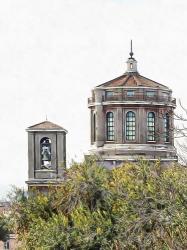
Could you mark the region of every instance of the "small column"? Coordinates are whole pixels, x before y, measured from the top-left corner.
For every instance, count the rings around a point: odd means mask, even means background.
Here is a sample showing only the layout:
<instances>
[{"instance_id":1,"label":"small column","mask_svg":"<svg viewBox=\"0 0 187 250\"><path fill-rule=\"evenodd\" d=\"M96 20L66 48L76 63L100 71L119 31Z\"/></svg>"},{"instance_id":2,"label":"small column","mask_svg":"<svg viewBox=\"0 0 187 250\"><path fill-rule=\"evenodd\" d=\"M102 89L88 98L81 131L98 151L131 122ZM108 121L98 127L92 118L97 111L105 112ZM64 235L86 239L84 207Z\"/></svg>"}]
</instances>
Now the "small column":
<instances>
[{"instance_id":1,"label":"small column","mask_svg":"<svg viewBox=\"0 0 187 250\"><path fill-rule=\"evenodd\" d=\"M174 146L174 110L172 107L171 109L170 113L171 111L170 120L170 136L169 134L171 145Z\"/></svg>"},{"instance_id":2,"label":"small column","mask_svg":"<svg viewBox=\"0 0 187 250\"><path fill-rule=\"evenodd\" d=\"M115 128L116 138L116 143L122 144L123 142L123 115L122 111L123 112L122 108L117 108L117 112L116 117L117 118L115 123L116 129Z\"/></svg>"},{"instance_id":3,"label":"small column","mask_svg":"<svg viewBox=\"0 0 187 250\"><path fill-rule=\"evenodd\" d=\"M66 142L65 144L66 139L66 135L67 134L61 132L57 133L57 160L56 158L57 164L57 171L58 177L62 177L63 175L64 169L66 166Z\"/></svg>"},{"instance_id":4,"label":"small column","mask_svg":"<svg viewBox=\"0 0 187 250\"><path fill-rule=\"evenodd\" d=\"M28 132L28 156L29 154L28 161L28 175L29 179L34 179L35 165L35 137L34 133L30 132Z\"/></svg>"},{"instance_id":5,"label":"small column","mask_svg":"<svg viewBox=\"0 0 187 250\"><path fill-rule=\"evenodd\" d=\"M96 131L96 123L95 110L91 110L90 113L90 128L91 128L90 130L90 134L91 144L94 144L96 139L96 133L95 135Z\"/></svg>"},{"instance_id":6,"label":"small column","mask_svg":"<svg viewBox=\"0 0 187 250\"><path fill-rule=\"evenodd\" d=\"M166 112L166 110L164 109L159 109L158 117L159 121L158 125L159 131L159 143L164 144L165 142L164 138L165 136L165 127L164 129L165 125L164 116Z\"/></svg>"},{"instance_id":7,"label":"small column","mask_svg":"<svg viewBox=\"0 0 187 250\"><path fill-rule=\"evenodd\" d=\"M103 90L97 89L95 91L95 99L96 121L96 141L95 143L97 147L102 147L104 145L105 137L105 115L103 111L102 98L103 100Z\"/></svg>"},{"instance_id":8,"label":"small column","mask_svg":"<svg viewBox=\"0 0 187 250\"><path fill-rule=\"evenodd\" d=\"M143 108L139 108L138 115L138 121L137 119L139 127L138 130L138 143L142 144L146 144L147 140L147 114L145 109Z\"/></svg>"}]
</instances>

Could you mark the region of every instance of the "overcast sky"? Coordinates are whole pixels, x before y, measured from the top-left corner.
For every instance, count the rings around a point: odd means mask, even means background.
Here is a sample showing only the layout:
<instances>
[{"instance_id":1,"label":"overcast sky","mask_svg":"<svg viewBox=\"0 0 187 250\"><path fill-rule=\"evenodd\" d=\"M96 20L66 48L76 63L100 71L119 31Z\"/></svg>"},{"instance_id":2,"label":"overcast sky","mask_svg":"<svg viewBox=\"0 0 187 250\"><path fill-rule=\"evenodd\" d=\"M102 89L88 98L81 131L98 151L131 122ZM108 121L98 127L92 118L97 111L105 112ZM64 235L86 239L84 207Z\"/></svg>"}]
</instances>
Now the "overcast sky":
<instances>
[{"instance_id":1,"label":"overcast sky","mask_svg":"<svg viewBox=\"0 0 187 250\"><path fill-rule=\"evenodd\" d=\"M186 79L187 65L187 0L31 0L0 0L0 113L1 117L0 130L0 196L4 195L12 184L22 187L27 179L27 134L24 130L29 126L44 120L47 114L49 120L62 126L68 130L67 141L67 152L68 162L72 159L79 160L83 158L83 154L89 149L89 111L87 107L87 99L91 94L91 89L95 86L120 75L125 72L131 39L133 39L133 46L135 57L138 62L138 70L143 75L168 86L172 89L175 97L182 100L183 105L187 107L187 83Z\"/></svg>"}]
</instances>

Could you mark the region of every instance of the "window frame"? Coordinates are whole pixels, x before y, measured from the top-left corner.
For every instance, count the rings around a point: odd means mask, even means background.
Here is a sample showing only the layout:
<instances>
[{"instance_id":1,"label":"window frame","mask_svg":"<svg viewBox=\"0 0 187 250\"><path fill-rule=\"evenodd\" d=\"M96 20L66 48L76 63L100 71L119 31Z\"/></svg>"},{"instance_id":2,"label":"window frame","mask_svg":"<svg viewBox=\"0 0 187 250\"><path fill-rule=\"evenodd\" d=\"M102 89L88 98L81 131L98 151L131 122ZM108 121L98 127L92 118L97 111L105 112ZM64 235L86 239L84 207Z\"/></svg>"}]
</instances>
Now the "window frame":
<instances>
[{"instance_id":1,"label":"window frame","mask_svg":"<svg viewBox=\"0 0 187 250\"><path fill-rule=\"evenodd\" d=\"M133 90L127 90L126 92L126 96L129 98L133 98L135 95L135 91ZM129 93L134 93L131 95L129 95Z\"/></svg>"},{"instance_id":2,"label":"window frame","mask_svg":"<svg viewBox=\"0 0 187 250\"><path fill-rule=\"evenodd\" d=\"M136 140L136 113L134 111L130 110L126 112L125 117L125 141L131 142L135 142ZM132 114L132 116L129 116L129 114ZM130 131L133 134L129 134ZM131 125L128 123L132 123ZM128 119L131 118L130 120Z\"/></svg>"},{"instance_id":3,"label":"window frame","mask_svg":"<svg viewBox=\"0 0 187 250\"><path fill-rule=\"evenodd\" d=\"M151 98L157 97L156 96L156 91L154 90L146 90L146 97ZM153 95L149 95L148 93L153 93Z\"/></svg>"},{"instance_id":4,"label":"window frame","mask_svg":"<svg viewBox=\"0 0 187 250\"><path fill-rule=\"evenodd\" d=\"M110 90L106 90L108 91L105 91L105 98L108 99L113 98L115 94L115 92Z\"/></svg>"},{"instance_id":5,"label":"window frame","mask_svg":"<svg viewBox=\"0 0 187 250\"><path fill-rule=\"evenodd\" d=\"M156 138L155 131L156 125L155 127L156 123L156 119L155 112L151 111L150 110L147 114L147 122L146 120L147 124L147 142L156 142ZM148 115L153 114L153 116L151 117ZM152 128L150 131L149 128ZM150 124L154 123L153 124L153 125Z\"/></svg>"},{"instance_id":6,"label":"window frame","mask_svg":"<svg viewBox=\"0 0 187 250\"><path fill-rule=\"evenodd\" d=\"M106 141L110 142L115 141L115 125L114 112L112 111L108 111L105 116L106 126ZM110 117L108 116L113 115Z\"/></svg>"},{"instance_id":7,"label":"window frame","mask_svg":"<svg viewBox=\"0 0 187 250\"><path fill-rule=\"evenodd\" d=\"M170 117L168 113L165 113L164 118L164 141L165 143L169 143L170 141Z\"/></svg>"}]
</instances>

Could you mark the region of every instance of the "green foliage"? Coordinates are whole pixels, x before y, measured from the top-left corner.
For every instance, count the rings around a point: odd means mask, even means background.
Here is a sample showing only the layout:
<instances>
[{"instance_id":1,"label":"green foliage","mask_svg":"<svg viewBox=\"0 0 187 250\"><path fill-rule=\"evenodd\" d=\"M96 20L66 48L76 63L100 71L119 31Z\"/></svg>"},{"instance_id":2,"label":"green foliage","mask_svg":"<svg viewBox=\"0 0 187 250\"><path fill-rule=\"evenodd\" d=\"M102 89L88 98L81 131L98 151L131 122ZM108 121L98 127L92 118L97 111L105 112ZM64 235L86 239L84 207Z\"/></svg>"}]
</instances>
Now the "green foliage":
<instances>
[{"instance_id":1,"label":"green foliage","mask_svg":"<svg viewBox=\"0 0 187 250\"><path fill-rule=\"evenodd\" d=\"M5 216L1 215L0 218L0 241L6 241L8 238L9 233L7 220Z\"/></svg>"},{"instance_id":2,"label":"green foliage","mask_svg":"<svg viewBox=\"0 0 187 250\"><path fill-rule=\"evenodd\" d=\"M22 243L22 249L79 249L83 250L112 249L118 250L123 249L153 249L157 250L162 249L187 249L187 169L178 165L168 167L164 169L161 168L159 162L151 165L147 162L142 160L137 164L126 164L111 171L97 165L95 161L88 160L80 164L74 163L72 167L66 171L66 178L60 187L51 189L47 195L37 193L33 193L26 197L21 191L17 191L12 200L12 224L17 232Z\"/></svg>"}]
</instances>

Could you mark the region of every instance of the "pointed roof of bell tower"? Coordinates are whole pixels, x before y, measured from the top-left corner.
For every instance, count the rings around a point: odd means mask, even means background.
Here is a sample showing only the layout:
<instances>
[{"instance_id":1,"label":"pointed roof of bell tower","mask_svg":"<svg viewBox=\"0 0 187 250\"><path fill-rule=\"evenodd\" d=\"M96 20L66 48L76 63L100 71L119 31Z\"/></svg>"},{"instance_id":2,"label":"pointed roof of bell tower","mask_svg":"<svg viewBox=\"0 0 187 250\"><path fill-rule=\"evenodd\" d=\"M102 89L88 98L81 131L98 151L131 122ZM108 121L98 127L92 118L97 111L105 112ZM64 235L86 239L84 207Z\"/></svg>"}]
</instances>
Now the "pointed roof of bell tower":
<instances>
[{"instance_id":1,"label":"pointed roof of bell tower","mask_svg":"<svg viewBox=\"0 0 187 250\"><path fill-rule=\"evenodd\" d=\"M67 130L62 127L47 120L45 121L44 121L40 123L33 125L27 128L26 131L65 131L63 132L67 133Z\"/></svg>"}]
</instances>

